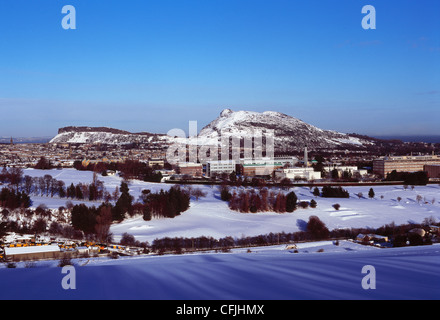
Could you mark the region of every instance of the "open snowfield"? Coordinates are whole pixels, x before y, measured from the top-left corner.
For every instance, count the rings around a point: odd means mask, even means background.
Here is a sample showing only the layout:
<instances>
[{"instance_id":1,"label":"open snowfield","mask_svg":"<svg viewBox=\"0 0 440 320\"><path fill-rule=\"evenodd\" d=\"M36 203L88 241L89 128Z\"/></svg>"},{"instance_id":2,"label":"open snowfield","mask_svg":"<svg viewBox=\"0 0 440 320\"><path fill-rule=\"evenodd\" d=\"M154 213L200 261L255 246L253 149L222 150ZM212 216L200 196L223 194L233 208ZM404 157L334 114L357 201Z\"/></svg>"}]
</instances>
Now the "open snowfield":
<instances>
[{"instance_id":1,"label":"open snowfield","mask_svg":"<svg viewBox=\"0 0 440 320\"><path fill-rule=\"evenodd\" d=\"M129 233L142 242L147 241L151 243L155 238L170 237L187 237L210 236L217 238L228 236L238 237L281 232L294 232L304 230L310 215L316 215L326 224L329 229L357 227L369 227L376 228L393 222L397 225L409 223L421 223L425 218L433 217L440 222L440 185L436 185L418 186L404 190L403 186L381 186L373 187L375 194L375 199L368 199L368 186L353 187L346 187L350 194L350 198L344 199L314 197L311 190L307 187L298 187L292 188L300 200L308 200L315 199L318 204L317 208L298 209L292 213L279 214L271 213L244 214L230 210L226 202L221 201L219 192L216 186L191 186L194 188L198 187L207 192L207 196L196 201L192 198L190 209L174 219L159 219L146 222L140 217L125 219L122 223L113 225L111 230L117 242L123 233ZM77 171L73 169L53 170L39 170L27 169L23 174L32 176L51 175L56 179L65 181L66 185L75 184L79 182L90 183L93 178L93 173L86 171ZM162 189L166 190L172 186L168 184L149 183L140 181L133 181L129 183L130 192L137 200L143 189L149 189L153 192ZM67 199L33 196L34 207L44 202L49 208L57 208L65 205ZM99 177L104 183L106 188L111 192L120 185L121 178L116 176ZM338 202L342 207L337 211L331 206ZM99 206L100 202L92 202L84 201L89 205ZM416 199L417 195L421 195L424 200L419 203ZM357 195L361 191L365 198L359 199ZM80 202L71 201L75 204ZM399 196L402 200L398 201Z\"/></svg>"},{"instance_id":2,"label":"open snowfield","mask_svg":"<svg viewBox=\"0 0 440 320\"><path fill-rule=\"evenodd\" d=\"M57 261L48 261L38 262L34 268L0 269L1 299L139 299L162 300L289 300L314 299L440 299L440 245L383 249L368 247L342 240L338 247L326 241L299 245L299 253L293 253L281 246L254 248L249 252L245 249L236 249L229 253L216 253L212 252L180 255L135 257L114 260L107 258L99 258L75 260L75 279L76 289L65 290L62 286L62 282L67 273L63 274L62 269L56 266ZM363 289L362 284L363 278L372 274L362 273L362 268L367 265L374 267L375 273L375 289ZM325 252L316 252L321 248Z\"/></svg>"}]
</instances>

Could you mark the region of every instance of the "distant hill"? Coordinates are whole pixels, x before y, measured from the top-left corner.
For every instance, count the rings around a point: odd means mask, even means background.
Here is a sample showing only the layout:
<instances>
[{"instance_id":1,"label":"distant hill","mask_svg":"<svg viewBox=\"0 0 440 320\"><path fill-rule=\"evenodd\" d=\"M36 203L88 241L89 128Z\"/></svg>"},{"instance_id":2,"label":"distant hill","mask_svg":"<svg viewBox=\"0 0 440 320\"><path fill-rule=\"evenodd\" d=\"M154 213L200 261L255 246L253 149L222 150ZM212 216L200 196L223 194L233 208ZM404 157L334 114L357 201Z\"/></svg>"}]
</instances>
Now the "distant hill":
<instances>
[{"instance_id":1,"label":"distant hill","mask_svg":"<svg viewBox=\"0 0 440 320\"><path fill-rule=\"evenodd\" d=\"M224 109L217 118L212 121L201 130L197 138L191 138L190 144L197 140L198 144L219 144L222 137L252 137L257 132L262 132L264 141L265 134L273 129L274 137L275 153L282 154L302 152L306 146L311 151L318 151L324 153L331 153L335 151L344 152L348 151L359 152L366 152L374 154L403 154L411 152L433 152L432 144L421 142L404 142L398 139L384 139L371 137L354 133L344 133L318 128L299 119L285 114L274 111L257 112L251 111L234 111L230 109ZM135 133L107 127L78 127L70 126L59 129L58 135L51 139L49 143L96 144L121 145L135 144L186 143L186 139L170 137L165 134L158 134L146 132Z\"/></svg>"},{"instance_id":2,"label":"distant hill","mask_svg":"<svg viewBox=\"0 0 440 320\"><path fill-rule=\"evenodd\" d=\"M34 143L48 143L51 139L53 137L12 137L13 143L15 144ZM11 137L0 137L0 143L3 144L10 144L11 140Z\"/></svg>"},{"instance_id":3,"label":"distant hill","mask_svg":"<svg viewBox=\"0 0 440 320\"><path fill-rule=\"evenodd\" d=\"M374 140L367 137L362 137L329 130L323 130L294 117L281 113L273 111L266 111L261 113L249 111L233 111L229 109L225 109L221 113L219 117L206 126L200 131L199 138L208 139L219 139L221 135L248 137L253 136L256 131L266 132L273 129L275 148L278 152L302 149L307 146L310 150L343 148L356 149L363 148L374 144Z\"/></svg>"},{"instance_id":4,"label":"distant hill","mask_svg":"<svg viewBox=\"0 0 440 320\"><path fill-rule=\"evenodd\" d=\"M120 145L138 143L144 144L153 142L165 136L165 135L149 133L148 132L134 133L112 128L104 127L72 127L59 128L57 136L50 140L50 143L61 143L84 144L88 143L93 144L101 143L99 144Z\"/></svg>"},{"instance_id":5,"label":"distant hill","mask_svg":"<svg viewBox=\"0 0 440 320\"><path fill-rule=\"evenodd\" d=\"M400 140L404 142L412 142L433 143L440 143L440 135L427 135L423 136L417 135L419 136L374 136L377 138L387 140Z\"/></svg>"}]
</instances>

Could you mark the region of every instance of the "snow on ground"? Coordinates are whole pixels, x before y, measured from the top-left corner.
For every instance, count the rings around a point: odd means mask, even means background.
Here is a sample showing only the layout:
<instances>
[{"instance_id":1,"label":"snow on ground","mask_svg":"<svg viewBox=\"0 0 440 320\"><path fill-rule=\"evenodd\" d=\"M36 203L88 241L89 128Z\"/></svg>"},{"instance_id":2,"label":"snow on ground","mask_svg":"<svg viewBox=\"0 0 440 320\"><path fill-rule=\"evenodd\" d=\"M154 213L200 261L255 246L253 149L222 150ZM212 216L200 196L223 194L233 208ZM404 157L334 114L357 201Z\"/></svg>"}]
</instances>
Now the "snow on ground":
<instances>
[{"instance_id":1,"label":"snow on ground","mask_svg":"<svg viewBox=\"0 0 440 320\"><path fill-rule=\"evenodd\" d=\"M115 259L103 258L75 260L75 278L76 290L63 290L62 285L63 278L67 275L53 262L46 261L37 263L34 268L0 269L0 282L5 290L0 290L0 299L139 299L162 300L273 300L330 299L440 299L440 275L438 271L440 267L440 245L400 248L380 249L342 241L338 247L327 241L299 245L299 253L293 253L282 246L251 248L251 253L244 249L236 249L229 253L216 253L212 252L180 255L144 256ZM365 265L373 266L375 271L376 288L367 290L362 287L362 278L372 274L361 273ZM323 247L325 252L316 252Z\"/></svg>"},{"instance_id":2,"label":"snow on ground","mask_svg":"<svg viewBox=\"0 0 440 320\"><path fill-rule=\"evenodd\" d=\"M300 200L308 200L315 199L318 204L317 208L298 209L292 213L279 214L274 212L247 214L236 212L229 209L227 203L220 200L219 188L204 185L196 186L192 188L200 188L207 192L207 196L196 201L192 199L190 209L174 219L154 219L150 221L144 221L141 216L124 220L121 224L115 224L110 228L117 242L125 231L134 236L138 240L152 242L155 238L170 237L187 237L210 236L217 238L229 236L238 237L281 232L294 232L304 230L310 215L316 215L326 224L329 229L359 227L366 227L376 228L393 222L397 225L411 223L420 223L426 218L433 217L440 222L440 185L416 186L412 191L410 187L406 190L401 186L374 186L375 199L368 198L369 186L345 187L350 193L350 198L344 199L314 197L309 187L292 187ZM73 169L53 170L42 170L26 169L23 174L33 176L40 176L48 174L59 180L65 181L66 185L92 182L93 173L86 171L77 171ZM130 192L137 200L143 189L149 189L153 192L170 189L170 184L151 183L139 181L131 181L129 185ZM44 202L49 208L57 208L65 205L67 199L33 196L34 206ZM100 177L108 191L112 192L121 182L121 178L116 176ZM100 202L84 202L89 205L99 206ZM340 210L335 210L332 206L336 203L340 204ZM417 195L421 195L423 199L420 203L416 200ZM358 198L359 191L363 194L365 198ZM72 200L74 204L80 202ZM402 200L398 201L399 196Z\"/></svg>"},{"instance_id":3,"label":"snow on ground","mask_svg":"<svg viewBox=\"0 0 440 320\"><path fill-rule=\"evenodd\" d=\"M228 253L207 252L178 255L125 257L115 260L106 257L74 260L76 275L76 290L64 290L61 284L65 275L57 265L59 261L43 261L35 263L34 268L24 268L25 264L20 262L17 269L9 269L0 264L0 299L92 299L217 300L247 300L342 299L440 299L440 245L381 249L341 240L338 247L330 241L297 244L297 253L282 246L236 249ZM300 200L317 200L318 208L299 209L292 213L281 214L273 213L244 214L229 210L227 203L220 201L217 187L197 186L207 192L207 197L191 202L191 208L176 218L145 221L139 216L111 226L116 241L125 232L134 235L137 240L151 242L156 238L210 236L217 238L228 236L238 237L280 232L293 232L305 229L309 216L316 215L330 228L377 227L393 222L397 225L410 222L419 223L429 216L440 221L440 187L436 184L405 190L400 186L374 186L375 199L359 198L355 195L361 191L366 196L370 187L347 187L351 197L347 199L334 199L315 198L308 187L293 187ZM70 169L45 171L28 169L24 173L33 176L51 174L54 178L65 181L66 185L79 182L90 183L94 177L92 173ZM131 193L136 199L144 188L154 192L169 189L171 185L132 181L129 186ZM374 266L376 273L376 289L364 290L361 285L363 277L362 268L366 265ZM35 206L44 202L50 209L65 205L66 199L32 197ZM120 185L121 178L114 177L98 177L111 192ZM337 211L331 206L338 202L342 207ZM424 197L426 201L417 202L416 195ZM99 202L85 202L90 205L99 205Z\"/></svg>"}]
</instances>

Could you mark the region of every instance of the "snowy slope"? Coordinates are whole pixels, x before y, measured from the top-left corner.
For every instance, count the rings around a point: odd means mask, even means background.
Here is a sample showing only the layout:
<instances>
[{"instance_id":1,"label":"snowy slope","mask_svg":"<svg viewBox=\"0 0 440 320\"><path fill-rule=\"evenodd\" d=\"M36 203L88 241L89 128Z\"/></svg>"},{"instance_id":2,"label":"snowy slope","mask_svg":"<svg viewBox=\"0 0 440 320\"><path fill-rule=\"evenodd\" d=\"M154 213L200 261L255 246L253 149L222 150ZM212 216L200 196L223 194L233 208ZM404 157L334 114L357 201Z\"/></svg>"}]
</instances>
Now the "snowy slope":
<instances>
[{"instance_id":1,"label":"snowy slope","mask_svg":"<svg viewBox=\"0 0 440 320\"><path fill-rule=\"evenodd\" d=\"M361 147L373 144L372 141L350 136L350 135L329 130L323 130L294 117L274 111L266 111L261 113L250 111L233 111L230 109L226 109L221 112L219 117L200 130L199 139L206 140L218 140L220 136L253 137L257 131L263 131L263 136L270 130L274 130L275 151L292 149L295 150L301 150L306 146L312 149L318 148L331 148L344 146L349 147Z\"/></svg>"},{"instance_id":2,"label":"snowy slope","mask_svg":"<svg viewBox=\"0 0 440 320\"><path fill-rule=\"evenodd\" d=\"M77 281L75 290L62 290L61 282L64 276L56 265L59 261L42 261L35 264L35 268L24 268L25 264L20 262L17 269L9 269L0 264L0 299L152 299L156 300L199 299L219 300L226 299L246 299L250 300L269 299L289 300L300 299L440 299L440 245L382 249L341 241L338 247L330 241L312 243L299 243L298 254L279 246L246 249L235 249L230 253L207 253L161 256L140 256L120 259L96 258L74 260ZM378 227L393 221L397 224L420 221L431 216L440 221L439 185L430 185L405 191L402 186L383 186L374 188L376 199L359 199L355 194L359 192L367 195L369 187L348 187L351 197L347 199L329 199L315 198L319 206L315 209L299 209L290 214L263 213L245 214L231 211L219 198L218 189L207 186L198 186L209 194L198 201L192 200L190 209L174 219L162 219L145 222L140 217L126 220L122 223L113 225L111 230L117 240L126 231L141 241L151 241L156 238L177 236L188 237L203 235L217 238L227 236L239 237L285 231L290 232L302 230L310 215L317 215L330 229L348 227ZM28 169L24 173L35 177L48 174L67 183L92 182L92 173L70 169L45 171ZM157 190L168 189L170 185L132 181L129 186L131 194L137 198L143 189ZM376 290L362 289L361 282L365 275L361 271L365 265L372 265L376 271ZM65 203L66 199L32 197L36 205L44 201L50 208L57 208ZM121 179L117 177L99 177L110 191L119 186ZM313 197L309 188L297 187L293 189L301 200L307 200ZM426 198L428 203L418 203L415 198L419 194ZM342 205L338 212L331 207L336 201ZM399 203L397 197L403 198Z\"/></svg>"},{"instance_id":3,"label":"snowy slope","mask_svg":"<svg viewBox=\"0 0 440 320\"><path fill-rule=\"evenodd\" d=\"M207 193L206 197L196 201L192 199L190 209L174 219L154 219L148 222L139 217L128 219L119 224L114 224L111 229L116 241L126 232L135 236L137 240L152 242L155 238L170 237L186 237L209 236L216 238L229 236L238 237L280 232L294 232L303 230L310 216L315 214L326 224L329 229L359 227L369 227L376 228L393 222L397 225L411 223L420 223L426 218L432 217L440 222L440 186L436 185L416 186L414 190L406 190L401 186L382 186L374 187L375 199L364 198L360 199L355 195L361 192L366 196L370 187L346 187L350 194L350 198L342 199L314 197L311 190L306 187L296 187L291 189L295 192L300 200L307 200L316 199L318 206L314 209L298 209L292 213L279 214L271 212L252 214L246 214L233 211L229 209L227 203L220 200L220 195L217 187L205 186L197 186ZM33 176L38 176L50 174L56 179L65 181L67 185L80 182L91 183L93 178L93 172L77 171L73 169L53 170L42 170L26 169L23 174ZM153 192L170 189L171 184L151 183L139 181L131 181L129 185L130 192L137 200L143 189L149 189ZM49 208L56 209L65 205L67 199L31 196L35 207L44 202ZM115 176L99 177L110 192L120 185L122 179ZM421 195L426 201L417 202L416 195ZM339 203L342 207L337 211L333 207L334 203ZM99 206L100 202L84 202L90 205ZM398 201L399 196L402 200Z\"/></svg>"},{"instance_id":4,"label":"snowy slope","mask_svg":"<svg viewBox=\"0 0 440 320\"><path fill-rule=\"evenodd\" d=\"M61 274L61 270L49 262L30 269L12 269L0 268L1 299L102 299L201 300L274 300L329 299L440 299L440 258L440 245L428 246L386 249L352 250L341 252L326 251L319 253L299 254L291 253L280 246L264 248L253 248L251 253L236 251L229 253L206 253L186 255L157 256L119 259L120 260L102 259L76 261L76 290L62 290L61 282L65 274ZM364 290L361 284L363 277L362 268L367 265L374 266L376 273L376 289Z\"/></svg>"}]
</instances>

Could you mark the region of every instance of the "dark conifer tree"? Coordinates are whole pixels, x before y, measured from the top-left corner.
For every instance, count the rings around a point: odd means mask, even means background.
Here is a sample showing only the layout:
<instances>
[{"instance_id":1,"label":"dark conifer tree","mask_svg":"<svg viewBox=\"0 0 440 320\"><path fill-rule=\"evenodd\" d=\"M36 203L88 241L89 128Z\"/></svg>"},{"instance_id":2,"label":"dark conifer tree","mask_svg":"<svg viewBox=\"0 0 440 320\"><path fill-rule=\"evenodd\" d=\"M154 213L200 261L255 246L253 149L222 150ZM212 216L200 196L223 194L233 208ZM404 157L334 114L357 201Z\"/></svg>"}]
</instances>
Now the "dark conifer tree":
<instances>
[{"instance_id":1,"label":"dark conifer tree","mask_svg":"<svg viewBox=\"0 0 440 320\"><path fill-rule=\"evenodd\" d=\"M286 205L285 207L287 212L292 212L296 209L297 205L297 199L298 201L296 194L292 191L293 192L289 192L286 197Z\"/></svg>"}]
</instances>

